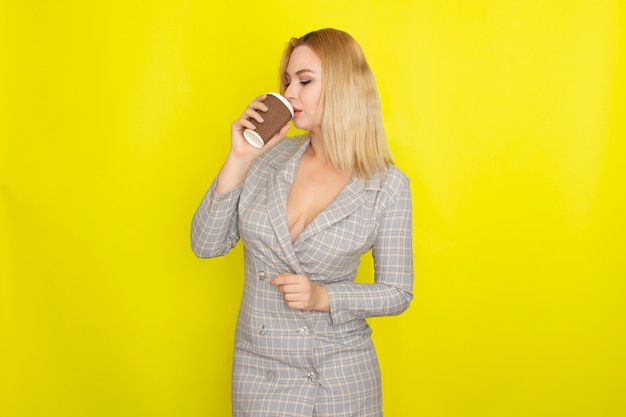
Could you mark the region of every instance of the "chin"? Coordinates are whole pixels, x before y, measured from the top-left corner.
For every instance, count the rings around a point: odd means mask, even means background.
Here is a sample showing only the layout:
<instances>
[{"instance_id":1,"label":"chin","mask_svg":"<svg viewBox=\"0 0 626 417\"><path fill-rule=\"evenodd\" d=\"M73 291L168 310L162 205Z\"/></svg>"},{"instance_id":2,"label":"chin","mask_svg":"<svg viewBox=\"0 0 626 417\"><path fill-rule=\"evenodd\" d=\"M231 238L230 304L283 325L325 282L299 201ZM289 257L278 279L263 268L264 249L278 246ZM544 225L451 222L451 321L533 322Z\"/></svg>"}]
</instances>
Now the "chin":
<instances>
[{"instance_id":1,"label":"chin","mask_svg":"<svg viewBox=\"0 0 626 417\"><path fill-rule=\"evenodd\" d=\"M310 125L303 123L298 122L300 121L294 120L293 125L295 127L298 129L307 131L310 130Z\"/></svg>"}]
</instances>

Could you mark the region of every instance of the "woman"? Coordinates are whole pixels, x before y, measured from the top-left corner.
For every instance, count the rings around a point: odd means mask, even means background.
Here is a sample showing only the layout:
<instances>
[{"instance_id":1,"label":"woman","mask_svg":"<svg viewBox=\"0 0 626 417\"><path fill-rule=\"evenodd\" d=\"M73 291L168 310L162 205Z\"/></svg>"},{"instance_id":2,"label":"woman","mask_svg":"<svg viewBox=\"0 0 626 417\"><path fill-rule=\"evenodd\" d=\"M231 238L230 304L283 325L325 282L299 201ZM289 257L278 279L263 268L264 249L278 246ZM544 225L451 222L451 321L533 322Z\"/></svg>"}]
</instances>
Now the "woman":
<instances>
[{"instance_id":1,"label":"woman","mask_svg":"<svg viewBox=\"0 0 626 417\"><path fill-rule=\"evenodd\" d=\"M232 396L234 416L382 416L380 370L366 317L401 314L412 300L413 267L411 240L411 199L408 178L392 164L384 133L379 100L374 78L358 43L346 32L326 28L289 41L280 65L281 92L294 107L293 125L309 134L284 140L288 124L260 150L249 145L242 136L243 130L254 127L250 119L262 122L265 95L255 99L231 126L231 151L195 214L192 226L192 248L198 257L213 257L226 254L242 238L245 255L245 285L237 323L233 369ZM354 283L361 255L371 250L374 259L375 284Z\"/></svg>"}]
</instances>

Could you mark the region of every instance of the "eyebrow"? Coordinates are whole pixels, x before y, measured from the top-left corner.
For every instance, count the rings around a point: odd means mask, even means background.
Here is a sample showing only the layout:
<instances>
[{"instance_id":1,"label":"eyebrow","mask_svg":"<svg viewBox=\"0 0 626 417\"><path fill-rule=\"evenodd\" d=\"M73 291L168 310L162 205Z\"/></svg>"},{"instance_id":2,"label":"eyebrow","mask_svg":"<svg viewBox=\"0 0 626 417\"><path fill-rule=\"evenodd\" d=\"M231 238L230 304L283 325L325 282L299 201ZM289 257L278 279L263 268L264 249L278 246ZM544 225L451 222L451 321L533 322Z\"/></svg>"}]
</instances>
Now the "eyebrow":
<instances>
[{"instance_id":1,"label":"eyebrow","mask_svg":"<svg viewBox=\"0 0 626 417\"><path fill-rule=\"evenodd\" d=\"M307 72L315 74L315 71L314 71L310 69L303 69L296 71L297 72L293 75L298 76L302 74ZM285 72L285 76L288 77L290 77L291 76L287 73L289 72Z\"/></svg>"}]
</instances>

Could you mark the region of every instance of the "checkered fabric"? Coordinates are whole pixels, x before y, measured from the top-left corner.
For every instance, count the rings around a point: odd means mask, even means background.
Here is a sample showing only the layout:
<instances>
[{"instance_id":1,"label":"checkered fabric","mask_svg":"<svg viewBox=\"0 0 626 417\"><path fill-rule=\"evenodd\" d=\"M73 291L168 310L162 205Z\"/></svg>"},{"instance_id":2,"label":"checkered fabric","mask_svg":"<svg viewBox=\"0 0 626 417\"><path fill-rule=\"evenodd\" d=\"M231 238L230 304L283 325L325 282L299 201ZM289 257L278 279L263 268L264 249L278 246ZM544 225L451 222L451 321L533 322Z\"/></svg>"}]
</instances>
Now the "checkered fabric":
<instances>
[{"instance_id":1,"label":"checkered fabric","mask_svg":"<svg viewBox=\"0 0 626 417\"><path fill-rule=\"evenodd\" d=\"M259 157L251 167L244 182L226 194L216 194L214 181L194 215L191 233L193 251L200 257L213 257L227 254L241 237L244 245L245 261L245 285L237 323L232 380L233 416L238 417L308 416L331 417L365 417L382 415L380 369L366 318L399 314L407 308L412 298L413 272L411 224L411 198L408 178L394 166L367 181L353 177L332 203L307 226L292 244L287 224L286 202L301 156L309 144L308 137L297 137L283 140ZM326 288L330 303L330 313L315 311L307 312L288 308L277 289L268 283L272 278L283 272L303 275ZM361 255L372 249L376 283L354 283Z\"/></svg>"}]
</instances>

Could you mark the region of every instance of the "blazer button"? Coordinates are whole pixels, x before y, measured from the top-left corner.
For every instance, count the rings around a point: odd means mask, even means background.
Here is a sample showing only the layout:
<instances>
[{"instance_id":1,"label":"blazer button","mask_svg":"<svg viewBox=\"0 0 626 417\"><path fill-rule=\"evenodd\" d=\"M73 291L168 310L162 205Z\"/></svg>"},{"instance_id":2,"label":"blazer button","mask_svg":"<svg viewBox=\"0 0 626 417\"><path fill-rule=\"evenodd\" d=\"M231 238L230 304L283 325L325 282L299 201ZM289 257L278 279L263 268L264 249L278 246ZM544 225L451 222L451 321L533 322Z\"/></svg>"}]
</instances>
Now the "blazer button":
<instances>
[{"instance_id":1,"label":"blazer button","mask_svg":"<svg viewBox=\"0 0 626 417\"><path fill-rule=\"evenodd\" d=\"M265 324L263 324L259 326L258 330L258 334L263 336L267 334L267 328Z\"/></svg>"},{"instance_id":2,"label":"blazer button","mask_svg":"<svg viewBox=\"0 0 626 417\"><path fill-rule=\"evenodd\" d=\"M317 382L319 378L319 376L317 372L313 371L309 371L307 374L307 380L310 382Z\"/></svg>"},{"instance_id":3,"label":"blazer button","mask_svg":"<svg viewBox=\"0 0 626 417\"><path fill-rule=\"evenodd\" d=\"M266 371L265 374L265 378L269 380L274 380L275 378L275 373L272 371Z\"/></svg>"},{"instance_id":4,"label":"blazer button","mask_svg":"<svg viewBox=\"0 0 626 417\"><path fill-rule=\"evenodd\" d=\"M301 335L305 336L310 334L310 331L308 327L306 326L302 326L298 331Z\"/></svg>"},{"instance_id":5,"label":"blazer button","mask_svg":"<svg viewBox=\"0 0 626 417\"><path fill-rule=\"evenodd\" d=\"M266 273L263 271L258 271L257 274L258 279L262 281L264 281L266 278Z\"/></svg>"}]
</instances>

